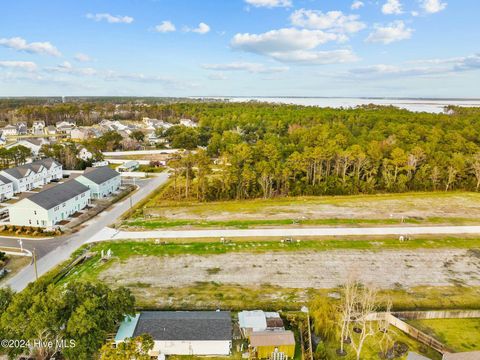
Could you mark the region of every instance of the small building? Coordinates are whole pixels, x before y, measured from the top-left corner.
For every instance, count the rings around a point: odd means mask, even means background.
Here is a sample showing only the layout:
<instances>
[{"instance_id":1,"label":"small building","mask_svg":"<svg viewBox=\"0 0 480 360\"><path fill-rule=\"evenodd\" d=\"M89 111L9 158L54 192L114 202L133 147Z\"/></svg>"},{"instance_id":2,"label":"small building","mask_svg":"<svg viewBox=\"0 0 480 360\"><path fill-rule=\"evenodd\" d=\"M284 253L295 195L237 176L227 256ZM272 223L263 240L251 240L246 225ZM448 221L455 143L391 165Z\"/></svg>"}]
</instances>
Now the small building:
<instances>
[{"instance_id":1,"label":"small building","mask_svg":"<svg viewBox=\"0 0 480 360\"><path fill-rule=\"evenodd\" d=\"M49 144L49 140L42 138L31 138L26 139L22 139L6 146L7 150L17 146L23 146L30 149L33 156L38 156L41 148L43 144Z\"/></svg>"},{"instance_id":2,"label":"small building","mask_svg":"<svg viewBox=\"0 0 480 360\"><path fill-rule=\"evenodd\" d=\"M283 321L278 312L265 312L261 310L255 310L251 311L243 311L238 313L239 323L240 328L244 337L248 338L253 332L259 332L267 330L285 330L284 326Z\"/></svg>"},{"instance_id":3,"label":"small building","mask_svg":"<svg viewBox=\"0 0 480 360\"><path fill-rule=\"evenodd\" d=\"M122 165L117 168L118 171L121 172L131 172L137 170L139 167L139 162L137 161L131 160L133 161L128 161L126 162Z\"/></svg>"},{"instance_id":4,"label":"small building","mask_svg":"<svg viewBox=\"0 0 480 360\"><path fill-rule=\"evenodd\" d=\"M66 182L52 187L32 195L19 201L8 208L10 221L10 224L20 226L31 226L36 227L51 228L60 222L67 219L75 213L85 208L90 203L90 189L86 186L75 180L71 180Z\"/></svg>"},{"instance_id":5,"label":"small building","mask_svg":"<svg viewBox=\"0 0 480 360\"><path fill-rule=\"evenodd\" d=\"M47 135L55 135L57 132L57 130L55 126L51 125L48 126L44 128L44 133Z\"/></svg>"},{"instance_id":6,"label":"small building","mask_svg":"<svg viewBox=\"0 0 480 360\"><path fill-rule=\"evenodd\" d=\"M44 133L45 126L45 122L40 120L41 121L34 121L32 125L32 134L37 135L43 135Z\"/></svg>"},{"instance_id":7,"label":"small building","mask_svg":"<svg viewBox=\"0 0 480 360\"><path fill-rule=\"evenodd\" d=\"M187 127L196 127L198 126L195 122L190 119L180 119L180 125Z\"/></svg>"},{"instance_id":8,"label":"small building","mask_svg":"<svg viewBox=\"0 0 480 360\"><path fill-rule=\"evenodd\" d=\"M10 124L6 126L2 129L2 131L5 137L14 136L18 135L17 128L15 125L12 125Z\"/></svg>"},{"instance_id":9,"label":"small building","mask_svg":"<svg viewBox=\"0 0 480 360\"><path fill-rule=\"evenodd\" d=\"M78 153L77 157L85 161L88 161L92 159L93 158L93 154L87 149L83 147L82 147Z\"/></svg>"},{"instance_id":10,"label":"small building","mask_svg":"<svg viewBox=\"0 0 480 360\"><path fill-rule=\"evenodd\" d=\"M71 131L76 127L76 123L72 120L63 120L65 121L57 122L56 125L56 129L58 133L70 134Z\"/></svg>"},{"instance_id":11,"label":"small building","mask_svg":"<svg viewBox=\"0 0 480 360\"><path fill-rule=\"evenodd\" d=\"M107 166L101 167L90 167L86 169L82 175L78 176L75 180L85 185L91 190L91 194L92 198L101 198L106 197L110 195L118 190L121 184L121 179L120 174L116 171Z\"/></svg>"},{"instance_id":12,"label":"small building","mask_svg":"<svg viewBox=\"0 0 480 360\"><path fill-rule=\"evenodd\" d=\"M218 311L178 311L174 312L164 311L145 311L133 317L127 317L120 327L115 338L117 344L128 338L134 338L143 334L148 334L152 336L154 341L154 347L150 354L151 356L168 355L213 356L225 356L230 354L232 345L232 322L230 312Z\"/></svg>"},{"instance_id":13,"label":"small building","mask_svg":"<svg viewBox=\"0 0 480 360\"><path fill-rule=\"evenodd\" d=\"M283 358L293 358L295 354L295 340L293 332L288 330L281 331L273 331L253 332L250 336L250 350L253 355L254 356L260 359L269 359L274 357L274 353L283 353Z\"/></svg>"},{"instance_id":14,"label":"small building","mask_svg":"<svg viewBox=\"0 0 480 360\"><path fill-rule=\"evenodd\" d=\"M26 135L28 132L28 128L26 123L24 122L18 122L20 123L16 123L17 133L19 135Z\"/></svg>"},{"instance_id":15,"label":"small building","mask_svg":"<svg viewBox=\"0 0 480 360\"><path fill-rule=\"evenodd\" d=\"M91 133L89 129L87 128L75 128L70 131L70 137L72 138L70 139L83 141L88 139L91 137Z\"/></svg>"},{"instance_id":16,"label":"small building","mask_svg":"<svg viewBox=\"0 0 480 360\"><path fill-rule=\"evenodd\" d=\"M474 351L470 352L452 353L445 353L443 356L442 360L479 360L480 358L480 351Z\"/></svg>"}]
</instances>

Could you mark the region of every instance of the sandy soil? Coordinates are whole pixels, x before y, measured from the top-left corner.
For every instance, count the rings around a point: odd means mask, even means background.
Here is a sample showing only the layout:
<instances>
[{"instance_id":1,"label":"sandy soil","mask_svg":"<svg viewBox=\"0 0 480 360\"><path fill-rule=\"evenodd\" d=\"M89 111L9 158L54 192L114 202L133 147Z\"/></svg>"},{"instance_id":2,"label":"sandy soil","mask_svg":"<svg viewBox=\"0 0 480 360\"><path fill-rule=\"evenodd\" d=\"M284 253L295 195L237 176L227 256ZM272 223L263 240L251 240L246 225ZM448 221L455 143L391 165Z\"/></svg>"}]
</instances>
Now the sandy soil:
<instances>
[{"instance_id":1,"label":"sandy soil","mask_svg":"<svg viewBox=\"0 0 480 360\"><path fill-rule=\"evenodd\" d=\"M480 257L477 251L443 249L441 250L383 251L379 252L367 251L294 252L258 254L246 253L235 253L205 256L186 255L171 257L133 257L121 263L117 262L100 275L100 279L112 284L125 285L140 283L157 287L180 286L188 286L198 282L214 282L227 284L250 285L270 284L288 288L333 288L344 282L350 272L354 272L361 282L383 288L410 287L423 285L442 286L458 283L474 286L480 286Z\"/></svg>"},{"instance_id":2,"label":"sandy soil","mask_svg":"<svg viewBox=\"0 0 480 360\"><path fill-rule=\"evenodd\" d=\"M367 197L363 200L355 199L337 201L333 204L328 201L316 200L297 201L259 205L240 204L235 210L227 211L219 204L208 204L204 207L200 206L164 208L145 208L145 214L171 219L187 219L219 221L238 220L252 220L265 218L272 219L330 219L334 218L349 219L387 219L392 218L399 219L403 217L418 218L440 217L480 219L480 206L477 195L456 195L435 197L431 196L408 196L397 198L383 198Z\"/></svg>"}]
</instances>

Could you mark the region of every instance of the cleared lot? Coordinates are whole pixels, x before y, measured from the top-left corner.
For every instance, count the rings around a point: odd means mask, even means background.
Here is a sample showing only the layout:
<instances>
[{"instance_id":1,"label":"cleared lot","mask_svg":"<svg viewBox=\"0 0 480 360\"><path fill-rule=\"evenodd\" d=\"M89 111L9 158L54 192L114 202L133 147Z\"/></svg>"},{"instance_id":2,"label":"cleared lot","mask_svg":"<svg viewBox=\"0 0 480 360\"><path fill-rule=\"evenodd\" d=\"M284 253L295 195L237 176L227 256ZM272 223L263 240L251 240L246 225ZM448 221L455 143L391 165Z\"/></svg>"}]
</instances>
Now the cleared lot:
<instances>
[{"instance_id":1,"label":"cleared lot","mask_svg":"<svg viewBox=\"0 0 480 360\"><path fill-rule=\"evenodd\" d=\"M100 280L117 285L127 285L140 282L146 286L167 287L174 284L181 287L193 285L200 282L213 282L221 284L233 284L245 286L270 285L288 288L314 289L334 288L342 284L350 273L354 272L361 282L385 288L424 286L441 286L457 284L472 286L480 286L480 262L478 252L472 250L437 249L433 250L407 250L371 251L341 250L321 252L240 253L231 253L207 256L191 255L181 255L173 257L138 256L116 263L100 274Z\"/></svg>"}]
</instances>

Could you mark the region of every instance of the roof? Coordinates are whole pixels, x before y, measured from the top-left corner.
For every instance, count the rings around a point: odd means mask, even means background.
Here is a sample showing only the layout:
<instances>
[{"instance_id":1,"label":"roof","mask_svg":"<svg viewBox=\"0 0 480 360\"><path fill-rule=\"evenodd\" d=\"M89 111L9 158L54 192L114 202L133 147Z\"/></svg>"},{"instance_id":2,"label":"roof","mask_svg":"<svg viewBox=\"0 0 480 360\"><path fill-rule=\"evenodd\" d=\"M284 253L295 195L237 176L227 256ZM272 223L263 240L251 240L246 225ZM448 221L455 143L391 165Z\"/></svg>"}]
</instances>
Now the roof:
<instances>
[{"instance_id":1,"label":"roof","mask_svg":"<svg viewBox=\"0 0 480 360\"><path fill-rule=\"evenodd\" d=\"M120 176L120 174L108 166L103 166L101 167L92 167L86 168L82 176L97 184L101 184L107 181L116 177Z\"/></svg>"},{"instance_id":2,"label":"roof","mask_svg":"<svg viewBox=\"0 0 480 360\"><path fill-rule=\"evenodd\" d=\"M3 184L7 184L12 182L13 181L1 175L0 176L0 180Z\"/></svg>"},{"instance_id":3,"label":"roof","mask_svg":"<svg viewBox=\"0 0 480 360\"><path fill-rule=\"evenodd\" d=\"M254 347L263 346L272 346L291 345L295 345L295 340L293 332L289 330L285 331L271 331L253 332L250 336L250 345Z\"/></svg>"},{"instance_id":4,"label":"roof","mask_svg":"<svg viewBox=\"0 0 480 360\"><path fill-rule=\"evenodd\" d=\"M120 167L125 167L125 168L138 166L139 164L139 162L134 160L131 160L126 162Z\"/></svg>"},{"instance_id":5,"label":"roof","mask_svg":"<svg viewBox=\"0 0 480 360\"><path fill-rule=\"evenodd\" d=\"M240 328L251 329L255 331L259 331L267 329L267 325L265 313L261 310L255 310L253 311L243 311L238 314Z\"/></svg>"},{"instance_id":6,"label":"roof","mask_svg":"<svg viewBox=\"0 0 480 360\"><path fill-rule=\"evenodd\" d=\"M424 356L416 353L414 352L409 352L407 358L407 360L431 360L431 359Z\"/></svg>"},{"instance_id":7,"label":"roof","mask_svg":"<svg viewBox=\"0 0 480 360\"><path fill-rule=\"evenodd\" d=\"M88 191L90 189L88 187L75 180L71 180L66 182L52 187L28 197L28 199L43 208L47 210L51 209L73 198L78 195L82 194Z\"/></svg>"},{"instance_id":8,"label":"roof","mask_svg":"<svg viewBox=\"0 0 480 360\"><path fill-rule=\"evenodd\" d=\"M182 311L175 312L161 311L147 311L141 313L134 332L133 337L146 333L151 335L154 340L187 341L206 341L210 340L221 341L230 341L232 338L232 324L230 312L218 311L200 311L196 312Z\"/></svg>"},{"instance_id":9,"label":"roof","mask_svg":"<svg viewBox=\"0 0 480 360\"><path fill-rule=\"evenodd\" d=\"M46 158L44 159L35 161L31 163L24 164L14 168L4 169L3 171L16 178L16 179L20 179L24 177L28 174L29 170L33 171L36 173L41 170L42 166L47 168L47 170L51 168L53 164L57 166L61 166L62 165L52 158Z\"/></svg>"},{"instance_id":10,"label":"roof","mask_svg":"<svg viewBox=\"0 0 480 360\"><path fill-rule=\"evenodd\" d=\"M119 328L115 337L115 341L122 341L126 339L127 338L132 338L140 315L139 313L132 317L127 315L124 320L121 324Z\"/></svg>"},{"instance_id":11,"label":"roof","mask_svg":"<svg viewBox=\"0 0 480 360\"><path fill-rule=\"evenodd\" d=\"M443 360L479 360L480 358L480 351L475 351L471 352L453 353L447 353L443 355Z\"/></svg>"}]
</instances>

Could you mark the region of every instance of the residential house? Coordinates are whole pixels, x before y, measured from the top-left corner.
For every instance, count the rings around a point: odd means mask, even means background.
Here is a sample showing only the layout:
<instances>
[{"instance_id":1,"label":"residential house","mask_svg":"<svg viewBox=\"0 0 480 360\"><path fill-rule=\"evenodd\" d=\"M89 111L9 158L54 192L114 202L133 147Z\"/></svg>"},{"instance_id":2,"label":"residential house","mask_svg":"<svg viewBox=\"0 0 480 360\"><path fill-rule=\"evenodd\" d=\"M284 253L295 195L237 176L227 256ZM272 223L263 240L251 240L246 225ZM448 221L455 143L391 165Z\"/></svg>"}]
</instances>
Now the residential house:
<instances>
[{"instance_id":1,"label":"residential house","mask_svg":"<svg viewBox=\"0 0 480 360\"><path fill-rule=\"evenodd\" d=\"M87 128L75 128L70 131L70 135L71 139L76 140L82 141L87 139L91 137L91 133L89 129Z\"/></svg>"},{"instance_id":2,"label":"residential house","mask_svg":"<svg viewBox=\"0 0 480 360\"><path fill-rule=\"evenodd\" d=\"M14 196L13 183L13 181L4 176L0 175L0 202L10 199Z\"/></svg>"},{"instance_id":3,"label":"residential house","mask_svg":"<svg viewBox=\"0 0 480 360\"><path fill-rule=\"evenodd\" d=\"M288 330L284 330L282 331L270 331L254 332L249 336L250 346L250 351L254 358L263 359L268 359L275 358L274 353L284 354L282 356L275 357L279 359L293 358L295 354L295 340L293 332Z\"/></svg>"},{"instance_id":4,"label":"residential house","mask_svg":"<svg viewBox=\"0 0 480 360\"><path fill-rule=\"evenodd\" d=\"M153 119L146 117L142 119L147 128L148 129L155 130L160 128L163 129L167 129L175 125L171 124L162 120Z\"/></svg>"},{"instance_id":5,"label":"residential house","mask_svg":"<svg viewBox=\"0 0 480 360\"><path fill-rule=\"evenodd\" d=\"M26 123L24 122L20 122L16 124L17 132L18 135L27 135L28 133L28 128Z\"/></svg>"},{"instance_id":6,"label":"residential house","mask_svg":"<svg viewBox=\"0 0 480 360\"><path fill-rule=\"evenodd\" d=\"M26 147L30 149L34 157L38 156L41 148L43 144L49 144L48 140L44 138L31 138L26 139L22 139L15 142L6 146L7 150L17 146L22 146Z\"/></svg>"},{"instance_id":7,"label":"residential house","mask_svg":"<svg viewBox=\"0 0 480 360\"><path fill-rule=\"evenodd\" d=\"M75 213L83 209L89 204L90 198L90 189L86 186L75 180L71 180L64 183L54 186L23 199L12 205L8 208L9 212L10 224L20 226L31 226L36 227L51 228L60 222L67 219Z\"/></svg>"},{"instance_id":8,"label":"residential house","mask_svg":"<svg viewBox=\"0 0 480 360\"><path fill-rule=\"evenodd\" d=\"M70 133L76 126L75 122L72 120L64 120L66 121L57 122L56 124L56 128L58 133L70 134Z\"/></svg>"},{"instance_id":9,"label":"residential house","mask_svg":"<svg viewBox=\"0 0 480 360\"><path fill-rule=\"evenodd\" d=\"M42 186L53 181L60 180L63 176L63 172L62 165L50 157L45 159L40 160L13 168L5 169L0 171L0 175L12 181L13 191L15 194L31 190Z\"/></svg>"},{"instance_id":10,"label":"residential house","mask_svg":"<svg viewBox=\"0 0 480 360\"><path fill-rule=\"evenodd\" d=\"M139 168L140 164L138 161L132 160L133 161L128 161L126 162L122 165L117 168L118 171L121 172L131 172L136 170Z\"/></svg>"},{"instance_id":11,"label":"residential house","mask_svg":"<svg viewBox=\"0 0 480 360\"><path fill-rule=\"evenodd\" d=\"M121 179L120 174L116 171L107 166L101 167L92 167L85 169L84 173L76 178L75 180L87 186L91 190L91 194L92 198L101 198L106 197L110 195L118 190L121 184Z\"/></svg>"},{"instance_id":12,"label":"residential house","mask_svg":"<svg viewBox=\"0 0 480 360\"><path fill-rule=\"evenodd\" d=\"M7 137L14 136L18 135L17 128L15 125L10 125L5 126L2 130L4 136Z\"/></svg>"},{"instance_id":13,"label":"residential house","mask_svg":"<svg viewBox=\"0 0 480 360\"><path fill-rule=\"evenodd\" d=\"M84 147L82 147L79 152L77 156L79 158L85 161L88 161L92 159L93 158L93 154L88 150Z\"/></svg>"},{"instance_id":14,"label":"residential house","mask_svg":"<svg viewBox=\"0 0 480 360\"><path fill-rule=\"evenodd\" d=\"M5 134L4 135L3 131L0 130L0 146L4 146L6 143L7 142Z\"/></svg>"},{"instance_id":15,"label":"residential house","mask_svg":"<svg viewBox=\"0 0 480 360\"><path fill-rule=\"evenodd\" d=\"M44 133L45 126L45 122L43 121L34 121L32 125L32 134L37 135L43 135Z\"/></svg>"},{"instance_id":16,"label":"residential house","mask_svg":"<svg viewBox=\"0 0 480 360\"><path fill-rule=\"evenodd\" d=\"M226 356L230 354L232 345L232 322L230 312L218 311L146 311L138 314L134 317L127 317L120 327L114 340L118 344L128 338L133 338L143 334L149 334L154 339L154 346L149 355L156 357L163 355L216 356Z\"/></svg>"},{"instance_id":17,"label":"residential house","mask_svg":"<svg viewBox=\"0 0 480 360\"><path fill-rule=\"evenodd\" d=\"M182 125L188 127L196 127L198 126L197 123L196 123L190 119L180 119L180 125Z\"/></svg>"},{"instance_id":18,"label":"residential house","mask_svg":"<svg viewBox=\"0 0 480 360\"><path fill-rule=\"evenodd\" d=\"M57 132L57 130L55 126L51 125L48 126L44 128L44 133L47 135L55 135Z\"/></svg>"}]
</instances>

